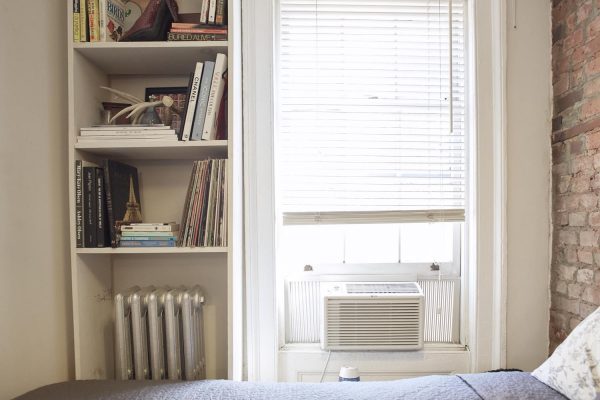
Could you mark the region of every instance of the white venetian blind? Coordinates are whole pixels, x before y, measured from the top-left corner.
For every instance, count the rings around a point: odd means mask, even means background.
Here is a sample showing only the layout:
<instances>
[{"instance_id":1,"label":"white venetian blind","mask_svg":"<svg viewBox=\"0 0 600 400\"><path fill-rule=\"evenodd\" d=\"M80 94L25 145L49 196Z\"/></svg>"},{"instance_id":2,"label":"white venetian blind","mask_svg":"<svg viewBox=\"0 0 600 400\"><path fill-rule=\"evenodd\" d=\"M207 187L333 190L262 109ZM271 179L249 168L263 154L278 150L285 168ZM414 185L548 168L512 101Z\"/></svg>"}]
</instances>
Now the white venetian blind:
<instances>
[{"instance_id":1,"label":"white venetian blind","mask_svg":"<svg viewBox=\"0 0 600 400\"><path fill-rule=\"evenodd\" d=\"M409 215L412 221L424 215L431 219L461 219L464 212L465 172L465 85L464 0L280 0L278 59L278 98L277 166L282 210L288 221L325 216L352 221L369 215Z\"/></svg>"}]
</instances>

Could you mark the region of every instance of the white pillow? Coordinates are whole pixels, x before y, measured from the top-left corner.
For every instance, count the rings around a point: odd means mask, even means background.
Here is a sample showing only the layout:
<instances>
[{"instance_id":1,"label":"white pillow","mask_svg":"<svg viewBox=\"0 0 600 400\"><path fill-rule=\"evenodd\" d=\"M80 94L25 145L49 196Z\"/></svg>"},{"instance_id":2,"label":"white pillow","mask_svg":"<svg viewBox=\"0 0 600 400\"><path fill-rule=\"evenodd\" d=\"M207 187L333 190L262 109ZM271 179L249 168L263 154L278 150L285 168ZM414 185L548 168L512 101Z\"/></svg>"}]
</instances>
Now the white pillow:
<instances>
[{"instance_id":1,"label":"white pillow","mask_svg":"<svg viewBox=\"0 0 600 400\"><path fill-rule=\"evenodd\" d=\"M600 307L575 328L560 346L554 352L550 358L534 371L532 375L542 382L556 390L572 400L591 400L600 399Z\"/></svg>"}]
</instances>

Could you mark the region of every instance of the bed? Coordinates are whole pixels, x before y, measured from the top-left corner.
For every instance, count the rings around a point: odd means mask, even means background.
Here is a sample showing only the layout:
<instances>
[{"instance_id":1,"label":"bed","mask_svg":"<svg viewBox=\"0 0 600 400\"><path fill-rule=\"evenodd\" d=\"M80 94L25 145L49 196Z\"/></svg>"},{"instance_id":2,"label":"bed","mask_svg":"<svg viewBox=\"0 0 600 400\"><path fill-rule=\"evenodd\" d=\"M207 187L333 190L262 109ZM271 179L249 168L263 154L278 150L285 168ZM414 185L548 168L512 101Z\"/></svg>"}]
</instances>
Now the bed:
<instances>
[{"instance_id":1,"label":"bed","mask_svg":"<svg viewBox=\"0 0 600 400\"><path fill-rule=\"evenodd\" d=\"M520 372L496 372L489 373L442 376L430 376L396 381L374 382L353 382L316 384L300 383L261 383L215 380L188 382L116 381L77 381L60 383L42 387L17 398L19 400L61 400L66 399L89 400L159 400L174 399L197 400L230 400L237 399L259 400L343 399L364 400L368 399L387 400L409 399L413 400L434 399L478 400L485 399L521 399L542 400L564 399L566 398L528 373Z\"/></svg>"}]
</instances>

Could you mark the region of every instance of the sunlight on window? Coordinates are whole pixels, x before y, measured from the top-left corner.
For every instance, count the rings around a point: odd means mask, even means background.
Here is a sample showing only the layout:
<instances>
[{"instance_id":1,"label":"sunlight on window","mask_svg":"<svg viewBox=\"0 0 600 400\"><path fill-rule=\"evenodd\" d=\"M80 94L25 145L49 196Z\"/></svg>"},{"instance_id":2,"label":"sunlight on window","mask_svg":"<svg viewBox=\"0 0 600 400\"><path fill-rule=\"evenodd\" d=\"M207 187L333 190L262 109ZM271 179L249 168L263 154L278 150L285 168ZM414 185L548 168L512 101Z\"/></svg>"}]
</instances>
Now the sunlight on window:
<instances>
[{"instance_id":1,"label":"sunlight on window","mask_svg":"<svg viewBox=\"0 0 600 400\"><path fill-rule=\"evenodd\" d=\"M346 263L397 263L399 259L398 244L399 246L399 226L396 224L379 224L375 225L367 224L358 224L344 226L346 242L345 250L345 259Z\"/></svg>"},{"instance_id":2,"label":"sunlight on window","mask_svg":"<svg viewBox=\"0 0 600 400\"><path fill-rule=\"evenodd\" d=\"M401 228L401 240L400 249L402 262L407 263L451 262L453 258L453 225L450 223L421 223L419 224L404 224Z\"/></svg>"}]
</instances>

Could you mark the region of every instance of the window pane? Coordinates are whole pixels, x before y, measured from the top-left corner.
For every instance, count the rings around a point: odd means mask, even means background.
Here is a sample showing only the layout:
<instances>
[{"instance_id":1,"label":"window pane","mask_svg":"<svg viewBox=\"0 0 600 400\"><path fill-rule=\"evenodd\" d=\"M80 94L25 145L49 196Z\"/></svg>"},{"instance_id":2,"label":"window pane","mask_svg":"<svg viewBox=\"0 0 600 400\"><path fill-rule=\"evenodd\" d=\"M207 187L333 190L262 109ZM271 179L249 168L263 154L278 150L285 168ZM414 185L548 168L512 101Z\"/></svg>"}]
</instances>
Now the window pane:
<instances>
[{"instance_id":1,"label":"window pane","mask_svg":"<svg viewBox=\"0 0 600 400\"><path fill-rule=\"evenodd\" d=\"M401 227L401 238L400 243L401 249L401 262L406 263L416 263L449 262L453 260L453 223L417 223L415 224L403 224Z\"/></svg>"},{"instance_id":2,"label":"window pane","mask_svg":"<svg viewBox=\"0 0 600 400\"><path fill-rule=\"evenodd\" d=\"M346 225L345 229L346 237L345 256L346 263L397 263L399 259L399 226L396 224L359 224L355 225Z\"/></svg>"},{"instance_id":3,"label":"window pane","mask_svg":"<svg viewBox=\"0 0 600 400\"><path fill-rule=\"evenodd\" d=\"M342 263L344 258L344 239L343 226L335 225L298 225L296 226L283 226L281 230L279 253L280 260L285 268L300 271L305 264L329 264Z\"/></svg>"}]
</instances>

